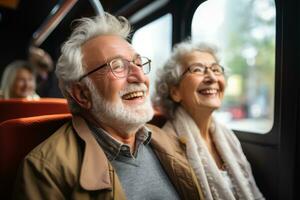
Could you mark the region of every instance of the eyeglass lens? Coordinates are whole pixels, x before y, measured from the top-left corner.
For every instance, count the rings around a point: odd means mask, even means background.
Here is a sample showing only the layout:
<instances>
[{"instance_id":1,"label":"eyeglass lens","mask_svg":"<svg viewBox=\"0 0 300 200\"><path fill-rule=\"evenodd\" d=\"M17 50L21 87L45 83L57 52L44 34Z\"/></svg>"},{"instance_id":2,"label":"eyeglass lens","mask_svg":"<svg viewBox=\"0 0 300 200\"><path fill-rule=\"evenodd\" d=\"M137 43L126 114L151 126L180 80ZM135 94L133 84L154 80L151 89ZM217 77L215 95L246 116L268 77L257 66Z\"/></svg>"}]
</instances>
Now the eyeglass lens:
<instances>
[{"instance_id":1,"label":"eyeglass lens","mask_svg":"<svg viewBox=\"0 0 300 200\"><path fill-rule=\"evenodd\" d=\"M141 68L144 74L146 74L150 72L150 61L148 58L144 57L139 57L133 61L129 61L125 59L119 58L115 59L110 62L110 66L112 71L114 75L120 78L124 77L128 75L130 70L130 63L133 63Z\"/></svg>"}]
</instances>

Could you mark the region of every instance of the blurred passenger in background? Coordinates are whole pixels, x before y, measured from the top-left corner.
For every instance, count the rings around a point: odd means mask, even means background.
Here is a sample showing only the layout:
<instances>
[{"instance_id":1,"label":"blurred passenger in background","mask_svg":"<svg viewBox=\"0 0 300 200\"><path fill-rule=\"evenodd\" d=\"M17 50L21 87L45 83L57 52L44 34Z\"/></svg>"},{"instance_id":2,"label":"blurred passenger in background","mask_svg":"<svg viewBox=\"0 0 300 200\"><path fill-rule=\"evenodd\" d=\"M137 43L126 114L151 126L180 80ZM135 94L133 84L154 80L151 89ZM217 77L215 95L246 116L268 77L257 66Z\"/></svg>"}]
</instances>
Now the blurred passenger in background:
<instances>
[{"instance_id":1,"label":"blurred passenger in background","mask_svg":"<svg viewBox=\"0 0 300 200\"><path fill-rule=\"evenodd\" d=\"M159 76L156 87L158 95L157 101L162 107L169 120L163 128L168 133L172 133L178 136L180 140L186 144L186 152L190 163L195 171L206 200L221 199L231 200L240 199L245 199L249 200L258 199L264 199L256 185L250 166L242 150L240 143L233 132L215 120L213 116L213 112L220 107L223 99L226 83L224 72L224 68L220 65L217 57L215 48L205 44L193 44L190 40L176 45L170 58L165 65Z\"/></svg>"},{"instance_id":2,"label":"blurred passenger in background","mask_svg":"<svg viewBox=\"0 0 300 200\"><path fill-rule=\"evenodd\" d=\"M34 70L36 74L36 86L37 84L36 91L40 97L62 97L58 87L58 82L54 72L54 64L52 59L50 55L44 50L40 48L33 46L29 48L29 52L28 59Z\"/></svg>"},{"instance_id":3,"label":"blurred passenger in background","mask_svg":"<svg viewBox=\"0 0 300 200\"><path fill-rule=\"evenodd\" d=\"M32 68L28 62L20 60L17 60L8 65L5 70L2 77L1 82L1 87L0 98L4 99L17 98L24 98L30 100L31 100L39 99L39 97L35 92L36 86L34 73Z\"/></svg>"}]
</instances>

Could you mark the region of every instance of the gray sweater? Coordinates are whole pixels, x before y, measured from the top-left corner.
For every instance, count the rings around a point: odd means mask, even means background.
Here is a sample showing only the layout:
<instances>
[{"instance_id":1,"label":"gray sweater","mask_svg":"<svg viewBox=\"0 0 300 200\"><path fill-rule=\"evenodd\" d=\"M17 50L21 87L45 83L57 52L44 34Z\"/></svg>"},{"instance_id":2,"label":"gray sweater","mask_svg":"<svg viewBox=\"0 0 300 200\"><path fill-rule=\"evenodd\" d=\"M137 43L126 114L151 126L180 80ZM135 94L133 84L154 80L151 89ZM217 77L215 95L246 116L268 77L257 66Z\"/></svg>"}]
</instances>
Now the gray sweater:
<instances>
[{"instance_id":1,"label":"gray sweater","mask_svg":"<svg viewBox=\"0 0 300 200\"><path fill-rule=\"evenodd\" d=\"M178 195L166 174L162 168L159 162L154 153L149 145L144 145L140 145L137 157L135 158L126 157L121 155L111 162L119 177L123 188L126 194L128 200L175 200L179 199Z\"/></svg>"}]
</instances>

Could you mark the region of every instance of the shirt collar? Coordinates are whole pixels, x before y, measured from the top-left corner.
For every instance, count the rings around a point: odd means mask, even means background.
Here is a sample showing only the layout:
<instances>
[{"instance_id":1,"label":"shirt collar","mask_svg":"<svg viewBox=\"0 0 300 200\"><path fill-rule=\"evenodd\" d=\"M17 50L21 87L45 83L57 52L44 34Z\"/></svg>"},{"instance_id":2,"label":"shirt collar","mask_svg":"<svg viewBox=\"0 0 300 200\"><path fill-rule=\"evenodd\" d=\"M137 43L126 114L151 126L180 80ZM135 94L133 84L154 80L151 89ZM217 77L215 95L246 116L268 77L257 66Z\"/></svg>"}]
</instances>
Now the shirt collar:
<instances>
[{"instance_id":1,"label":"shirt collar","mask_svg":"<svg viewBox=\"0 0 300 200\"><path fill-rule=\"evenodd\" d=\"M145 126L144 126L137 131L136 135L135 146L135 150L132 155L129 146L112 137L110 134L100 127L96 127L87 122L88 125L96 139L106 155L109 161L115 160L117 157L122 156L128 157L133 159L137 157L138 151L139 148L141 144L148 145L151 140L151 131Z\"/></svg>"}]
</instances>

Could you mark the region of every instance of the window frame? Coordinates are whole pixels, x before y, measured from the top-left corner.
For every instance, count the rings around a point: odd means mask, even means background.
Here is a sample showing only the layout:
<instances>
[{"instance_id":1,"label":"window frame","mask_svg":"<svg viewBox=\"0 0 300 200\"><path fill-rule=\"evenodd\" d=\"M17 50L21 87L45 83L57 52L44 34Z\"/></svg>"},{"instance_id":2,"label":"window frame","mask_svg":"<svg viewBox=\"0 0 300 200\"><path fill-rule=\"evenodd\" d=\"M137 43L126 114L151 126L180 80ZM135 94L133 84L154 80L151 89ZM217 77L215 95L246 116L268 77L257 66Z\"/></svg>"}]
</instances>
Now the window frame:
<instances>
[{"instance_id":1,"label":"window frame","mask_svg":"<svg viewBox=\"0 0 300 200\"><path fill-rule=\"evenodd\" d=\"M151 57L148 53L148 55L146 54L145 56L150 56L149 58L152 60L151 63L151 71L148 75L148 77L151 83L150 91L150 95L151 99L153 98L155 93L155 89L156 75L159 69L162 69L163 65L166 61L169 55L166 57L161 57L166 59L164 60L159 61L154 58L158 55L155 50L154 57ZM163 43L165 44L169 47L170 44L170 46L170 52L167 54L170 54L172 50L173 46L172 36L173 28L173 18L172 20L173 15L169 12L167 12L157 18L154 19L144 25L139 27L139 28L134 30L133 34L131 34L131 43L134 47L133 39L135 34L140 30L145 27L150 25L154 22L161 19L162 17L166 17L166 15L170 15L167 17L171 17L171 33L170 37L171 41L166 42L168 43ZM156 42L153 41L154 45ZM142 51L140 52L137 53L142 53ZM169 48L164 48L167 49L169 49ZM164 53L160 54L161 55Z\"/></svg>"}]
</instances>

